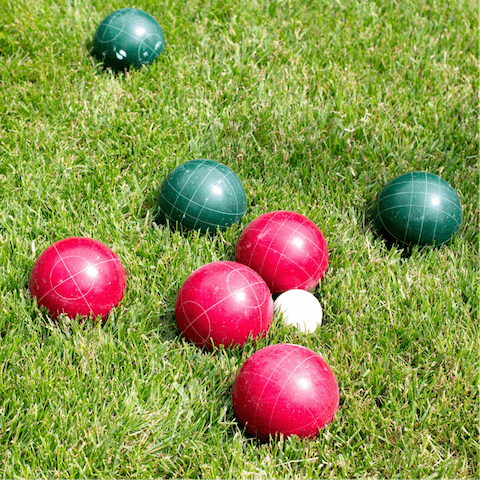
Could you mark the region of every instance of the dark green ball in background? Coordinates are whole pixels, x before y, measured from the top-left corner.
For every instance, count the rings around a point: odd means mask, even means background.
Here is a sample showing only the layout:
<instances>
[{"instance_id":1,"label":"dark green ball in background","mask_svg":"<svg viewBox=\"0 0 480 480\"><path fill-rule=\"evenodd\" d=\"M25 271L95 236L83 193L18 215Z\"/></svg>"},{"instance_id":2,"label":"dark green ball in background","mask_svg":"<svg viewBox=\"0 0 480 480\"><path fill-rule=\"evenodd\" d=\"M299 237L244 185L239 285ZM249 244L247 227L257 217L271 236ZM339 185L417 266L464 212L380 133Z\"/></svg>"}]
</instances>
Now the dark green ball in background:
<instances>
[{"instance_id":1,"label":"dark green ball in background","mask_svg":"<svg viewBox=\"0 0 480 480\"><path fill-rule=\"evenodd\" d=\"M150 63L162 52L165 42L164 36L161 28L155 19L143 11L133 8L124 8L111 13L102 21L95 34L93 49L94 55L108 67L118 70Z\"/></svg>"},{"instance_id":2,"label":"dark green ball in background","mask_svg":"<svg viewBox=\"0 0 480 480\"><path fill-rule=\"evenodd\" d=\"M438 176L427 172L411 172L402 175L391 181L385 186L379 195L376 203L374 215L375 224L378 229L386 233L402 244L423 246L428 245L441 245L449 241L454 234L460 229L462 218L462 210L459 197L450 184Z\"/></svg>"},{"instance_id":3,"label":"dark green ball in background","mask_svg":"<svg viewBox=\"0 0 480 480\"><path fill-rule=\"evenodd\" d=\"M204 232L218 228L225 230L233 224L240 222L246 210L247 201L244 188L239 178L229 167L209 159L197 159L185 163L177 167L167 176L160 189L159 205L160 215L172 222L177 223L188 229L197 229Z\"/></svg>"}]
</instances>

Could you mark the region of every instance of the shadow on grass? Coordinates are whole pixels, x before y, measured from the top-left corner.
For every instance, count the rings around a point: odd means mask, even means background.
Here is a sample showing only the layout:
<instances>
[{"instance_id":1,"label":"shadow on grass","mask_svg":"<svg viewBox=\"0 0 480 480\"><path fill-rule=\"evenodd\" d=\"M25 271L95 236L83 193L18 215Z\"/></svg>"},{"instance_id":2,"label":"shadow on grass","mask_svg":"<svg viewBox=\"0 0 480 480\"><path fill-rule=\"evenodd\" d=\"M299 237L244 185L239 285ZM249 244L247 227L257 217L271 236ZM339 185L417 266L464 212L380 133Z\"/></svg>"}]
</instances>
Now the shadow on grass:
<instances>
[{"instance_id":1,"label":"shadow on grass","mask_svg":"<svg viewBox=\"0 0 480 480\"><path fill-rule=\"evenodd\" d=\"M376 203L377 197L375 196L364 203L363 211L365 212L363 221L358 222L363 225L362 232L365 235L372 231L373 236L382 241L383 241L386 250L389 251L395 249L400 251L400 257L402 260L406 260L410 258L412 254L432 249L438 249L444 245L428 245L424 246L407 244L400 241L383 228L378 220L378 216L376 212L377 202Z\"/></svg>"},{"instance_id":2,"label":"shadow on grass","mask_svg":"<svg viewBox=\"0 0 480 480\"><path fill-rule=\"evenodd\" d=\"M202 238L211 239L218 236L221 236L230 228L240 225L240 222L232 224L225 228L218 227L214 228L208 228L206 231L198 228L192 228L184 226L180 222L169 219L161 210L158 204L156 207L148 209L149 211L154 223L158 226L166 227L173 233L179 232L184 237L188 237L193 232Z\"/></svg>"},{"instance_id":3,"label":"shadow on grass","mask_svg":"<svg viewBox=\"0 0 480 480\"><path fill-rule=\"evenodd\" d=\"M127 74L130 68L123 63L108 63L103 60L99 59L95 53L94 48L94 37L92 37L87 39L84 43L84 47L90 58L93 65L98 73L105 73L114 75L116 77Z\"/></svg>"},{"instance_id":4,"label":"shadow on grass","mask_svg":"<svg viewBox=\"0 0 480 480\"><path fill-rule=\"evenodd\" d=\"M157 331L159 335L163 338L168 341L178 340L180 338L181 334L177 326L175 318L174 309L170 308L171 309L166 309L165 313L159 315L157 323Z\"/></svg>"},{"instance_id":5,"label":"shadow on grass","mask_svg":"<svg viewBox=\"0 0 480 480\"><path fill-rule=\"evenodd\" d=\"M155 190L154 194L150 196L150 200L146 200L143 204L142 209L142 214L139 219L144 221L147 216L152 219L152 220L155 225L168 228L173 233L180 233L183 237L187 237L192 232L197 232L202 237L208 237L208 234L212 236L224 231L220 228L203 231L199 229L192 229L184 226L178 222L170 220L160 208L160 187Z\"/></svg>"}]
</instances>

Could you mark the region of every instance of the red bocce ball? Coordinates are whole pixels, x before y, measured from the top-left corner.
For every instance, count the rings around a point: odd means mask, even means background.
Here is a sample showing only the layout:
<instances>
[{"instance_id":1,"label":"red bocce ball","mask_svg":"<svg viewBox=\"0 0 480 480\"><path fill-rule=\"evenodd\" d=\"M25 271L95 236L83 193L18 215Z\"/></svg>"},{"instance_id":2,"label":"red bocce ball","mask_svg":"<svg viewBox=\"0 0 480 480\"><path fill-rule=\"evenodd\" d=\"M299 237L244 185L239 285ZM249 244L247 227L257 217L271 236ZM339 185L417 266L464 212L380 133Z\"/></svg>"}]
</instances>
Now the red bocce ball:
<instances>
[{"instance_id":1,"label":"red bocce ball","mask_svg":"<svg viewBox=\"0 0 480 480\"><path fill-rule=\"evenodd\" d=\"M320 355L307 348L291 344L279 344L266 347L253 354L244 364L238 373L233 385L232 396L234 410L238 419L246 428L247 433L252 434L263 440L281 434L285 436L296 435L302 438L314 437L327 423L332 421L339 404L339 392L336 379L330 368Z\"/></svg>"},{"instance_id":2,"label":"red bocce ball","mask_svg":"<svg viewBox=\"0 0 480 480\"><path fill-rule=\"evenodd\" d=\"M207 264L194 271L185 281L180 289L176 300L175 313L177 324L182 334L196 344L211 349L212 345L236 346L243 346L249 337L264 336L271 324L273 317L273 300L266 284L258 274L244 265L228 261L220 261Z\"/></svg>"},{"instance_id":3,"label":"red bocce ball","mask_svg":"<svg viewBox=\"0 0 480 480\"><path fill-rule=\"evenodd\" d=\"M32 296L36 297L38 305L45 307L53 318L57 318L62 313L71 318L88 316L99 317L104 321L110 311L122 300L126 279L124 267L112 250L100 242L89 238L79 237L70 237L54 243L41 254L33 266L30 279L30 291Z\"/></svg>"},{"instance_id":4,"label":"red bocce ball","mask_svg":"<svg viewBox=\"0 0 480 480\"><path fill-rule=\"evenodd\" d=\"M260 274L274 295L293 289L311 290L315 287L323 276L328 266L328 249L324 236L316 224L301 214L289 211L273 211L260 216L250 223L239 238L236 248L236 261L245 264Z\"/></svg>"}]
</instances>

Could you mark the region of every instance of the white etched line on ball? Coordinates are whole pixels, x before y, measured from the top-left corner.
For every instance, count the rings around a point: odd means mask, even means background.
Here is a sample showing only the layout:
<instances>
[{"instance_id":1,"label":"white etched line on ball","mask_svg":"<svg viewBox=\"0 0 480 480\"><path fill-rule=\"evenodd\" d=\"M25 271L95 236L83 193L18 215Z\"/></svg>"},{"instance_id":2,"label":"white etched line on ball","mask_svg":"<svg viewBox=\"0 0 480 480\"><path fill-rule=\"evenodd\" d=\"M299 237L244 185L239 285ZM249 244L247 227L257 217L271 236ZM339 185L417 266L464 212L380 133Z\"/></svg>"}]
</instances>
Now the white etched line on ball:
<instances>
[{"instance_id":1,"label":"white etched line on ball","mask_svg":"<svg viewBox=\"0 0 480 480\"><path fill-rule=\"evenodd\" d=\"M280 252L280 256L277 261L277 262L273 276L274 282L275 283L277 271L282 257L287 257L284 253L285 249L290 245L290 241L297 232L304 224L308 224L308 222L304 220L302 223L298 224L296 228L292 229L292 228L288 226L286 227L292 230L290 236L284 244L282 252ZM299 269L303 271L309 278L305 281L307 281L312 277L305 270L302 266L299 265L295 262L291 262ZM317 260L312 258L311 256L307 254L308 258L318 265ZM301 234L299 235L308 240L308 238ZM271 286L274 288L274 285ZM317 269L318 272L318 266Z\"/></svg>"},{"instance_id":2,"label":"white etched line on ball","mask_svg":"<svg viewBox=\"0 0 480 480\"><path fill-rule=\"evenodd\" d=\"M202 207L203 204L201 204L192 199L191 198L191 197L183 194L176 189L170 184L171 187L175 192L178 196L177 198L180 197L184 198L186 200L191 200L191 204L195 206ZM209 211L213 213L223 214L227 214L229 213L224 210L220 210L213 208L209 207L208 210ZM170 201L163 194L162 196L170 206L180 211L180 210L176 205L176 201L175 204ZM191 218L196 218L192 216L191 216Z\"/></svg>"},{"instance_id":3,"label":"white etched line on ball","mask_svg":"<svg viewBox=\"0 0 480 480\"><path fill-rule=\"evenodd\" d=\"M311 244L315 247L317 247L317 244L307 236L302 233L303 232L298 232L299 227L304 225L308 225L310 224L310 220L308 219L304 219L300 225L294 228L289 225L285 225L285 229L286 228L292 231L292 233L296 233L300 236L307 242ZM317 229L318 227L314 224Z\"/></svg>"},{"instance_id":4,"label":"white etched line on ball","mask_svg":"<svg viewBox=\"0 0 480 480\"><path fill-rule=\"evenodd\" d=\"M210 199L213 192L210 190L208 197L205 200L201 206L200 204L200 209L197 213L197 216L194 223L193 228L194 229L195 229L204 210ZM186 209L187 210L193 201L194 196L198 191L201 185L211 176L212 176L213 172L217 170L217 166L219 166L220 165L216 165L204 178L195 192L190 199ZM207 211L212 211L213 209L208 208Z\"/></svg>"},{"instance_id":5,"label":"white etched line on ball","mask_svg":"<svg viewBox=\"0 0 480 480\"><path fill-rule=\"evenodd\" d=\"M122 15L122 13L120 13L111 18L111 19L107 25L107 29L105 29L105 33L108 29L116 30L118 33L113 39L111 39L107 42L102 42L105 43L109 43L114 40L116 39L123 33L129 37L131 38L129 39L137 40L137 36L128 31L124 30L125 26L128 22L131 15L131 14ZM110 24L119 16L123 16L122 22L122 26L121 28L115 25Z\"/></svg>"},{"instance_id":6,"label":"white etched line on ball","mask_svg":"<svg viewBox=\"0 0 480 480\"><path fill-rule=\"evenodd\" d=\"M386 194L387 193L382 192L381 197L380 195L379 201L383 201L391 197L399 196L403 196L407 194L408 194L408 192L402 191L394 191L394 192ZM450 204L458 209L458 203L444 196L442 196L442 200L446 201L445 202ZM418 204L414 206L420 206L422 205ZM389 209L395 208L397 207L391 207ZM382 210L382 212L388 210L387 208L386 210ZM456 192L452 191L454 192L456 196ZM397 187L397 184L394 186ZM406 206L408 205L403 205Z\"/></svg>"},{"instance_id":7,"label":"white etched line on ball","mask_svg":"<svg viewBox=\"0 0 480 480\"><path fill-rule=\"evenodd\" d=\"M190 196L185 195L172 186L171 185L172 190L174 190L176 194L180 197L184 198L186 200L190 200ZM210 212L223 214L227 213L229 213L224 210L218 210L214 208L209 207L208 209ZM177 208L177 210L179 210L175 203L174 204L168 200L169 199L164 196L163 197L167 202L168 204L174 208ZM196 206L196 207L200 207L204 204L199 203L192 199L190 203Z\"/></svg>"},{"instance_id":8,"label":"white etched line on ball","mask_svg":"<svg viewBox=\"0 0 480 480\"><path fill-rule=\"evenodd\" d=\"M230 293L225 299L227 299L240 293L247 290L247 289L251 289L253 292L257 301L257 305L252 306L244 304L240 302L244 307L249 308L257 308L265 303L265 298L260 304L257 296L253 287L264 284L263 280L257 281L254 283L249 283L247 278L240 274L240 275L248 284L232 292L229 284L228 283L228 279L230 275L236 273L241 273L237 270L233 270L235 271L230 272L227 278L227 287Z\"/></svg>"},{"instance_id":9,"label":"white etched line on ball","mask_svg":"<svg viewBox=\"0 0 480 480\"><path fill-rule=\"evenodd\" d=\"M72 275L69 271L69 273L71 276L56 285L43 296L42 295L42 299L47 295L53 291L61 298L68 300L72 300L71 298L63 296L55 290L62 285L70 280L74 281L74 277L80 275L93 266L93 268L104 264L113 261L120 263L119 259L111 258L111 259L103 261L97 264L92 265L88 265L88 266ZM87 295L92 289L94 285L93 282L88 291L83 294ZM83 257L78 257L81 258Z\"/></svg>"},{"instance_id":10,"label":"white etched line on ball","mask_svg":"<svg viewBox=\"0 0 480 480\"><path fill-rule=\"evenodd\" d=\"M105 24L105 29L104 27L102 39L99 39L101 43L103 43L107 44L112 42L118 38L121 34L123 30L125 24L125 20L123 18L122 21L122 27L120 28L116 26L111 24L113 21L117 19L117 17L121 17L123 15L120 13L114 13L107 24ZM115 37L108 40L109 41L104 41L104 38L107 33L109 29L111 29L118 32L116 36Z\"/></svg>"},{"instance_id":11,"label":"white etched line on ball","mask_svg":"<svg viewBox=\"0 0 480 480\"><path fill-rule=\"evenodd\" d=\"M408 207L408 210L407 225L406 225L404 237L402 241L405 243L408 234L412 209L414 190L413 173L411 173L411 182L410 187L411 185L410 199L410 203Z\"/></svg>"},{"instance_id":12,"label":"white etched line on ball","mask_svg":"<svg viewBox=\"0 0 480 480\"><path fill-rule=\"evenodd\" d=\"M186 303L191 303L199 307L204 311L199 315L192 321L191 321L186 325L185 330L191 328L198 336L201 339L205 342L207 342L211 336L211 322L208 314L201 304L192 300L182 301L181 299L181 306L185 318L188 319L188 316L185 307ZM205 314L208 324L208 332L206 338L196 329L194 325L198 319L202 317Z\"/></svg>"},{"instance_id":13,"label":"white etched line on ball","mask_svg":"<svg viewBox=\"0 0 480 480\"><path fill-rule=\"evenodd\" d=\"M161 40L161 39L160 35L156 34L150 34L143 40L142 41L138 47L137 52L137 58L140 59L145 59L145 55L142 55L141 52L142 47L146 49L144 51L149 50L150 52L147 56L149 60L151 58L157 53L156 50L146 43L146 40L151 38L154 37L159 37L157 38Z\"/></svg>"},{"instance_id":14,"label":"white etched line on ball","mask_svg":"<svg viewBox=\"0 0 480 480\"><path fill-rule=\"evenodd\" d=\"M318 264L317 263L318 267L314 275L309 275L309 273L301 266L295 263L294 264L295 266L304 273L310 278L316 274L320 269L322 264ZM280 255L279 261L283 258L290 259L279 250L272 247L269 247L269 252L274 252ZM314 260L311 256L307 255L310 259Z\"/></svg>"},{"instance_id":15,"label":"white etched line on ball","mask_svg":"<svg viewBox=\"0 0 480 480\"><path fill-rule=\"evenodd\" d=\"M242 276L241 270L233 270L237 272L238 272L243 279L247 282L248 286L252 292L255 297L256 302L256 306L255 307L251 307L248 305L244 305L248 308L256 308L260 315L260 321L261 319L260 326L262 331L264 327L263 324L264 318L263 320L263 315L261 307L265 302L267 299L266 295L265 297L261 303L254 288L253 287L257 285L262 285L263 282L258 282L255 284L249 284L249 282L247 278L243 275ZM227 280L227 284L230 291L230 287L228 284L228 277Z\"/></svg>"},{"instance_id":16,"label":"white etched line on ball","mask_svg":"<svg viewBox=\"0 0 480 480\"><path fill-rule=\"evenodd\" d=\"M212 227L219 227L219 224L217 223L206 220L202 220L202 223ZM186 213L182 212L182 217L185 218L192 219L190 220L195 221L197 217L188 213Z\"/></svg>"},{"instance_id":17,"label":"white etched line on ball","mask_svg":"<svg viewBox=\"0 0 480 480\"><path fill-rule=\"evenodd\" d=\"M381 220L381 214L382 214L391 210L394 210L398 208L405 208L409 206L410 205L404 204L406 205L395 205L391 207L386 208L380 212L378 216L379 216ZM457 221L456 217L455 217L448 212L444 211L443 209L439 208L438 211L446 216L447 216L456 221ZM422 207L422 205L420 204L414 204L411 206L416 207Z\"/></svg>"},{"instance_id":18,"label":"white etched line on ball","mask_svg":"<svg viewBox=\"0 0 480 480\"><path fill-rule=\"evenodd\" d=\"M170 175L169 177L168 175L166 180L169 186L178 194L176 199L174 203L169 202L172 207L173 208L177 208L176 206L180 196L182 196L186 199L190 198L185 195L183 195L183 191L188 183L195 174L200 166L204 164L203 163L201 164L197 164L195 168L190 174L186 180L185 180L181 190L179 191L175 189L173 185L170 181ZM188 167L183 166L183 168L187 168Z\"/></svg>"},{"instance_id":19,"label":"white etched line on ball","mask_svg":"<svg viewBox=\"0 0 480 480\"><path fill-rule=\"evenodd\" d=\"M387 210L389 210L390 209L385 209L380 212L380 210L379 209L378 218L379 218L383 229L389 233L392 237L396 238L396 237L385 224L382 218L382 214Z\"/></svg>"},{"instance_id":20,"label":"white etched line on ball","mask_svg":"<svg viewBox=\"0 0 480 480\"><path fill-rule=\"evenodd\" d=\"M254 244L252 249L251 247L251 252L250 257L248 261L247 266L251 266L252 260L255 254L256 249L260 241L260 235L257 235L255 244ZM257 227L257 229L252 229L253 232L257 231L261 233L265 231L272 222L276 215L276 214L270 217L267 222L263 227ZM272 236L271 241L272 242L273 241L273 237Z\"/></svg>"},{"instance_id":21,"label":"white etched line on ball","mask_svg":"<svg viewBox=\"0 0 480 480\"><path fill-rule=\"evenodd\" d=\"M421 223L416 243L419 244L423 230L424 225L425 221L425 214L427 205L428 191L428 183L426 174L425 173L424 178L425 181L424 186L423 203L424 204L419 207L422 208L423 206L423 213L420 219L421 219Z\"/></svg>"},{"instance_id":22,"label":"white etched line on ball","mask_svg":"<svg viewBox=\"0 0 480 480\"><path fill-rule=\"evenodd\" d=\"M275 269L273 275L273 281L272 288L275 289L276 279L277 270L281 260L284 256L286 259L285 251L289 245L290 239L294 236L296 232L301 226L304 222L300 223L294 230L289 226L285 224L291 216L289 218L285 219L279 229L279 232L282 227L291 230L290 235L287 241L284 241L282 251L278 252L273 248L271 248L271 243L267 250L265 255L264 260L271 250L272 251L280 254L277 260L277 264L275 265ZM303 269L294 263L298 268ZM263 269L263 263L262 266Z\"/></svg>"},{"instance_id":23,"label":"white etched line on ball","mask_svg":"<svg viewBox=\"0 0 480 480\"><path fill-rule=\"evenodd\" d=\"M70 278L73 282L80 293L82 298L86 304L89 310L92 312L93 310L79 286L73 277L73 276L65 262L61 254L58 250L56 245L55 244L53 245L64 266L66 270L70 276Z\"/></svg>"},{"instance_id":24,"label":"white etched line on ball","mask_svg":"<svg viewBox=\"0 0 480 480\"><path fill-rule=\"evenodd\" d=\"M269 421L268 426L268 430L271 430L272 421L275 414L275 408L282 393L290 379L297 369L301 367L304 363L316 356L312 354L303 360L291 371L289 376L287 377L282 385L275 381L271 380L271 376L272 376L277 367L275 369L267 380L265 387L271 382L274 383L280 387L279 391L271 412ZM313 421L303 424L301 428L304 429L311 424L316 423L318 428L321 428L317 420L312 412L303 402L299 402L305 410L307 410L311 417ZM326 406L322 399L322 406L327 410L327 404ZM266 388L263 389L260 399L261 399ZM257 408L255 412L255 419L258 409L258 403ZM294 431L299 430L296 428L288 431ZM291 353L298 351L298 349L294 349ZM287 358L287 354L282 360Z\"/></svg>"},{"instance_id":25,"label":"white etched line on ball","mask_svg":"<svg viewBox=\"0 0 480 480\"><path fill-rule=\"evenodd\" d=\"M264 384L262 391L259 396L254 415L253 419L253 423L255 424L258 413L260 402L270 381L271 378L275 373L280 366L287 358L295 353L297 349L292 349L283 357L281 359L271 372L267 380ZM256 376L254 373L254 377Z\"/></svg>"},{"instance_id":26,"label":"white etched line on ball","mask_svg":"<svg viewBox=\"0 0 480 480\"><path fill-rule=\"evenodd\" d=\"M233 173L234 172L230 172L225 176L225 180L228 184L235 197L235 201L237 206L237 210L236 216L243 216L246 211L246 202L244 202L242 206L243 210L241 212L238 210L238 206L240 206L240 204L238 199L236 190L232 183L231 184L227 177L230 175L231 177ZM239 186L240 190L244 189L242 184L240 180L234 175L234 182Z\"/></svg>"},{"instance_id":27,"label":"white etched line on ball","mask_svg":"<svg viewBox=\"0 0 480 480\"><path fill-rule=\"evenodd\" d=\"M269 426L268 428L270 431L275 411L275 408L282 393L290 379L299 368L301 368L304 363L315 357L316 356L310 353L310 356L301 361L291 372L285 381L279 392L272 409L269 421ZM307 410L311 417L312 421L308 423L303 425L302 428L304 429L308 426L313 423L317 423L317 428L320 428L320 426L314 415L308 407L302 401L298 402ZM327 407L322 398L321 403L325 410Z\"/></svg>"},{"instance_id":28,"label":"white etched line on ball","mask_svg":"<svg viewBox=\"0 0 480 480\"><path fill-rule=\"evenodd\" d=\"M279 215L277 214L270 218L269 220L262 230L262 231L266 231L268 226L273 225L277 228L274 234L272 234L269 242L267 246L258 272L260 275L263 270L266 259L268 254L270 250L277 251L272 248L271 247L277 236L280 230L285 223L289 219L287 218L279 221L275 218ZM259 236L255 245L252 250L251 259L253 258L253 255L257 247L260 240L260 236Z\"/></svg>"},{"instance_id":29,"label":"white etched line on ball","mask_svg":"<svg viewBox=\"0 0 480 480\"><path fill-rule=\"evenodd\" d=\"M197 193L210 174L210 172L207 176L206 174L203 179L198 183L197 187L193 193L188 199L188 202L184 210L185 211L187 211L191 204L194 197ZM194 172L195 174L206 162L207 164L207 160L203 160L202 163L198 164ZM197 217L195 224L198 220L198 214ZM186 182L185 181L184 187L186 186ZM183 192L183 187L182 190Z\"/></svg>"},{"instance_id":30,"label":"white etched line on ball","mask_svg":"<svg viewBox=\"0 0 480 480\"><path fill-rule=\"evenodd\" d=\"M252 379L257 377L262 378L266 380L270 380L271 375L267 377L258 372L260 372L260 371L267 362L275 355L276 355L276 350L272 349L269 351L269 355L263 358L263 362L258 365L256 369L252 374ZM245 393L245 398L248 398L253 382L249 382L249 385ZM276 384L280 387L281 385L277 382L273 380L271 381ZM267 382L262 383L265 385L266 383Z\"/></svg>"},{"instance_id":31,"label":"white etched line on ball","mask_svg":"<svg viewBox=\"0 0 480 480\"><path fill-rule=\"evenodd\" d=\"M68 269L67 270L70 275L70 277L63 280L54 286L48 291L38 300L39 302L57 288L70 280L73 280L75 276L80 275L93 266L94 267L99 266L112 261L116 262L121 263L118 258L112 258L102 261L97 264L93 265L88 265L88 266L72 275ZM56 292L58 296L67 300L68 298L61 295ZM63 264L63 258L60 257ZM88 290L90 291L93 286ZM82 256L78 258L83 258Z\"/></svg>"},{"instance_id":32,"label":"white etched line on ball","mask_svg":"<svg viewBox=\"0 0 480 480\"><path fill-rule=\"evenodd\" d=\"M239 289L234 292L231 291L229 286L227 282L228 289L230 293L229 295L222 298L214 304L205 309L204 307L200 305L204 313L202 313L193 319L189 321L188 327L195 322L205 313L207 313L216 307L223 302L234 296L240 292L249 288L255 287L257 285L263 285L263 281L258 281L258 282L245 286ZM237 272L239 270L232 267L231 273ZM252 307L244 304L245 307L250 308L258 308L256 307ZM189 300L194 303L196 302ZM183 293L182 296L183 299Z\"/></svg>"},{"instance_id":33,"label":"white etched line on ball","mask_svg":"<svg viewBox=\"0 0 480 480\"><path fill-rule=\"evenodd\" d=\"M210 213L215 213L231 215L229 212L222 210L218 210L210 207L206 207L213 193L211 190L209 195L201 205L193 200L194 195L198 192L198 188L189 200L189 203L186 208L187 209L192 203L200 207L200 211L198 213L193 226L195 230L200 217L205 210ZM225 174L224 170L227 168L222 164L218 164L214 166L214 167L203 180L202 183L209 177L212 176L213 172L217 172L224 176L221 177L223 178L219 178L217 183L221 183L226 181L226 177L233 172L227 171ZM208 223L209 225L213 225L218 226L218 223L213 223L206 221L202 220L202 222ZM228 183L232 189L231 183L226 182Z\"/></svg>"},{"instance_id":34,"label":"white etched line on ball","mask_svg":"<svg viewBox=\"0 0 480 480\"><path fill-rule=\"evenodd\" d=\"M211 310L213 309L223 302L229 299L237 294L254 286L262 284L262 282L257 282L257 283L243 287L228 295L224 297L206 309L202 307L204 313L207 313ZM203 314L203 313L202 313L192 320L190 324L197 321ZM259 308L256 306L254 307L242 304L244 307L249 308Z\"/></svg>"},{"instance_id":35,"label":"white etched line on ball","mask_svg":"<svg viewBox=\"0 0 480 480\"><path fill-rule=\"evenodd\" d=\"M438 208L436 211L436 215L434 229L433 231L432 242L433 240L434 242L437 229L439 216L440 212ZM442 194L442 199L444 198L442 189L441 180L439 176L438 179L438 187L440 191Z\"/></svg>"}]
</instances>

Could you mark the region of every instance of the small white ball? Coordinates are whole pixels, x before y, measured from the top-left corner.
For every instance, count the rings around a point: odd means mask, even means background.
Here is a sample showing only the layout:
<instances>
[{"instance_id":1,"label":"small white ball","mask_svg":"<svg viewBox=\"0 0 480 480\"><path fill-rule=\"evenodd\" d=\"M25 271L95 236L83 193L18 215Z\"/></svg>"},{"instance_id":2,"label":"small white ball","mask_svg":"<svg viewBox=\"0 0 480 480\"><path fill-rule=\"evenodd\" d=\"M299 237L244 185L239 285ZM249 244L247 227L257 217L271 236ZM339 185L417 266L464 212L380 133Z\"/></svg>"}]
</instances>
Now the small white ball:
<instances>
[{"instance_id":1,"label":"small white ball","mask_svg":"<svg viewBox=\"0 0 480 480\"><path fill-rule=\"evenodd\" d=\"M316 329L322 323L323 313L322 307L316 297L308 291L297 289L293 289L283 293L275 300L274 305L275 311L281 311L283 315L283 319L286 324L295 326L303 332L313 333Z\"/></svg>"}]
</instances>

